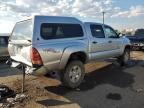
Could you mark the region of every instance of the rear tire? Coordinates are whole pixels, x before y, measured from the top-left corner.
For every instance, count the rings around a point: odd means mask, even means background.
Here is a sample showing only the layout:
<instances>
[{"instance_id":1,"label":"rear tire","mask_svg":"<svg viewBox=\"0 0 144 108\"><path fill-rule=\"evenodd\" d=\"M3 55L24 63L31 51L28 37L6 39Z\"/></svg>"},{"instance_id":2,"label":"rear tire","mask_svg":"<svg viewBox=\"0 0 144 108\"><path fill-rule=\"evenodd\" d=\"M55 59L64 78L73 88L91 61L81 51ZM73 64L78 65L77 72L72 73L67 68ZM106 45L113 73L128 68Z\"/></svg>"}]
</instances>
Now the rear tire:
<instances>
[{"instance_id":1,"label":"rear tire","mask_svg":"<svg viewBox=\"0 0 144 108\"><path fill-rule=\"evenodd\" d=\"M123 55L118 58L118 61L121 66L124 66L129 64L130 58L130 49L128 48L127 47L124 51Z\"/></svg>"},{"instance_id":2,"label":"rear tire","mask_svg":"<svg viewBox=\"0 0 144 108\"><path fill-rule=\"evenodd\" d=\"M62 81L63 83L66 87L71 88L77 88L82 82L84 78L85 72L84 64L79 60L72 60L74 61L70 61L67 65L65 69L65 73L64 71L62 78L63 76Z\"/></svg>"}]
</instances>

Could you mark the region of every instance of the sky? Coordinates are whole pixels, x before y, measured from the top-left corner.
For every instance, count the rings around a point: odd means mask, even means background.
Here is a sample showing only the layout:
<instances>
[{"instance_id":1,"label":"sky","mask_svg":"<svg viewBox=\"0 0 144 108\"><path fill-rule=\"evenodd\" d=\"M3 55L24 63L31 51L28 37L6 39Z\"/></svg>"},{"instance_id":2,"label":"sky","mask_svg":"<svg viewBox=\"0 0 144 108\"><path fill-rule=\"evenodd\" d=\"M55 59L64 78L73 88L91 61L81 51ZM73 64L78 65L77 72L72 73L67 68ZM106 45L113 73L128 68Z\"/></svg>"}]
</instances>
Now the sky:
<instances>
[{"instance_id":1,"label":"sky","mask_svg":"<svg viewBox=\"0 0 144 108\"><path fill-rule=\"evenodd\" d=\"M27 18L35 15L64 16L72 16L77 18L83 21L98 22L102 23L102 13L104 10L105 14L105 23L109 25L110 25L116 29L120 30L127 29L131 29L144 28L144 0L0 0L0 33L11 33L12 30L16 22Z\"/></svg>"}]
</instances>

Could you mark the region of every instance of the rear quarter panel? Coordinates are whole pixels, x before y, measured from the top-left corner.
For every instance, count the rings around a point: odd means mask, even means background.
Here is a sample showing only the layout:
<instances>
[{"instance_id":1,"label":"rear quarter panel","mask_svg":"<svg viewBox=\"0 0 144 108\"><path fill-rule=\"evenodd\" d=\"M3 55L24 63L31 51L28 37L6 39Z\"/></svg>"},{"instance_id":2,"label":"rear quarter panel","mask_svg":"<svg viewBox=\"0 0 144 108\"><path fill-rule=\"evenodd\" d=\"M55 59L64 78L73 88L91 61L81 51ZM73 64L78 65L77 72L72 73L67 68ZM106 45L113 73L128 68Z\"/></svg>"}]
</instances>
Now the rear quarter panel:
<instances>
[{"instance_id":1,"label":"rear quarter panel","mask_svg":"<svg viewBox=\"0 0 144 108\"><path fill-rule=\"evenodd\" d=\"M44 65L45 66L50 70L56 70L63 69L65 66L68 60L70 55L75 52L82 51L86 53L88 52L88 47L87 43L88 45L87 39L83 38L84 39L64 39L56 41L50 41L46 43L35 45L37 46L34 46L39 52L43 61Z\"/></svg>"}]
</instances>

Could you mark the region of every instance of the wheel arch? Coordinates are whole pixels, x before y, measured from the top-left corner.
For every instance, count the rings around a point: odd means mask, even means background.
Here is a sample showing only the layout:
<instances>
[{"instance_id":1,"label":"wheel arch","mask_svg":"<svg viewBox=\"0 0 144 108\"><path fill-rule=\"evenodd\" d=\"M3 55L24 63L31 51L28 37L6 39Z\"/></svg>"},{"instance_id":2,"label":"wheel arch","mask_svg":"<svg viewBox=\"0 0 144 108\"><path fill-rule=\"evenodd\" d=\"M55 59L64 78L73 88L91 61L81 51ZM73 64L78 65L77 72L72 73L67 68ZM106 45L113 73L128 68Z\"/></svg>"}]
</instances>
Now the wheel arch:
<instances>
[{"instance_id":1,"label":"wheel arch","mask_svg":"<svg viewBox=\"0 0 144 108\"><path fill-rule=\"evenodd\" d=\"M131 51L131 45L127 45L126 44L125 49L130 49Z\"/></svg>"},{"instance_id":2,"label":"wheel arch","mask_svg":"<svg viewBox=\"0 0 144 108\"><path fill-rule=\"evenodd\" d=\"M68 60L68 62L72 60L79 60L83 62L85 64L87 60L87 56L85 52L81 51L77 51L79 52L75 52L71 54Z\"/></svg>"},{"instance_id":3,"label":"wheel arch","mask_svg":"<svg viewBox=\"0 0 144 108\"><path fill-rule=\"evenodd\" d=\"M71 46L73 47L69 47L65 49L62 56L60 61L59 68L60 70L64 69L67 64L70 60L80 60L85 64L87 61L89 56L87 54L87 48L83 46Z\"/></svg>"}]
</instances>

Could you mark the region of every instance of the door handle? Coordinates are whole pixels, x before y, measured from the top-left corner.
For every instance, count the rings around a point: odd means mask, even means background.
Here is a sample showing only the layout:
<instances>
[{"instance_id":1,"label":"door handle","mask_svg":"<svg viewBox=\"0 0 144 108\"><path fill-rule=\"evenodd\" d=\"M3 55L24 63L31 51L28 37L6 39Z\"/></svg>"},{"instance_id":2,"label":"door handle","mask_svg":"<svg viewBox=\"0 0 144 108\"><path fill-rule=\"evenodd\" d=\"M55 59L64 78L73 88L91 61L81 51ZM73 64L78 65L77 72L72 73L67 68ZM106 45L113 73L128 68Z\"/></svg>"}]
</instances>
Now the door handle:
<instances>
[{"instance_id":1,"label":"door handle","mask_svg":"<svg viewBox=\"0 0 144 108\"><path fill-rule=\"evenodd\" d=\"M108 40L108 43L112 43L111 39L109 42Z\"/></svg>"},{"instance_id":2,"label":"door handle","mask_svg":"<svg viewBox=\"0 0 144 108\"><path fill-rule=\"evenodd\" d=\"M99 42L94 41L91 43L96 44Z\"/></svg>"}]
</instances>

